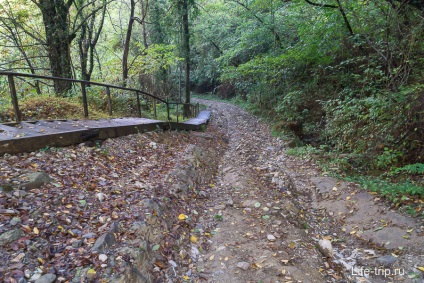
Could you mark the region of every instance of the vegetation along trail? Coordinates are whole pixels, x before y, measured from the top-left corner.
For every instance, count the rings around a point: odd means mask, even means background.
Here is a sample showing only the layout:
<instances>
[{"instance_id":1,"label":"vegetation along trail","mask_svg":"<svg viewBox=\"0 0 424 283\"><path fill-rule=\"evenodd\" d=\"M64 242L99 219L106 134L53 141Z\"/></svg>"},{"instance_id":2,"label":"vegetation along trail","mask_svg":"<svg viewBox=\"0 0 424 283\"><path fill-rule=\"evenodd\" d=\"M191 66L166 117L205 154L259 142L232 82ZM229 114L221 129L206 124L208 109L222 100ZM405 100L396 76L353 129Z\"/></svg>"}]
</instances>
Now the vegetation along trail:
<instances>
[{"instance_id":1,"label":"vegetation along trail","mask_svg":"<svg viewBox=\"0 0 424 283\"><path fill-rule=\"evenodd\" d=\"M206 220L213 217L218 224L206 246L198 244L196 237L192 242L191 255L200 279L205 279L209 282L423 282L424 250L423 244L424 226L420 220L393 211L376 196L365 191L353 183L348 183L323 175L312 161L292 158L285 154L286 147L282 141L271 136L269 128L256 118L238 107L225 103L199 100L212 109L212 124L223 132L228 140L228 147L219 165L218 179L212 190L205 210L211 217L200 218L197 228L201 229L208 225ZM186 274L192 276L193 268Z\"/></svg>"}]
</instances>

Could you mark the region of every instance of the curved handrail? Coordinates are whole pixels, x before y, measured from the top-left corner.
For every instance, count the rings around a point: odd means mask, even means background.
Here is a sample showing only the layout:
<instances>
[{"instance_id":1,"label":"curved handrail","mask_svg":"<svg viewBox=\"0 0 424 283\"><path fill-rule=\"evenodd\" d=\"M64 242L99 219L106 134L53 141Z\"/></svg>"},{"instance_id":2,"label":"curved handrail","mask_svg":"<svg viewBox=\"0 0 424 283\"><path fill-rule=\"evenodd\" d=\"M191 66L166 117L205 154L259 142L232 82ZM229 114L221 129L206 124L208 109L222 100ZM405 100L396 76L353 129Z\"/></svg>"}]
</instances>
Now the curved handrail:
<instances>
[{"instance_id":1,"label":"curved handrail","mask_svg":"<svg viewBox=\"0 0 424 283\"><path fill-rule=\"evenodd\" d=\"M88 118L88 106L86 88L87 85L92 85L104 87L106 88L106 90L109 114L112 115L112 102L110 92L110 88L115 89L128 91L135 92L137 99L137 104L138 116L141 117L140 94L150 97L153 101L154 115L156 119L156 101L163 103L165 103L167 110L168 116L168 120L170 120L169 109L169 104L167 100L163 99L152 94L144 91L132 88L124 87L103 83L73 79L56 77L37 75L31 74L0 71L0 76L7 76L9 83L10 94L12 99L12 103L15 114L15 120L18 124L21 120L21 114L19 108L18 98L15 85L14 77L21 77L39 79L55 80L72 82L81 84L81 89L84 111L84 117Z\"/></svg>"},{"instance_id":2,"label":"curved handrail","mask_svg":"<svg viewBox=\"0 0 424 283\"><path fill-rule=\"evenodd\" d=\"M104 87L106 88L107 100L108 104L109 114L112 115L112 104L110 90L110 88L128 91L135 92L137 99L137 107L139 118L141 115L140 94L150 97L153 102L154 116L156 119L157 112L156 105L156 101L166 104L167 116L169 122L170 120L170 105L176 105L178 110L178 105L188 105L180 102L171 102L144 91L132 88L124 87L103 83L82 80L66 78L47 76L23 73L0 71L0 76L7 76L9 84L10 93L15 114L15 121L19 123L21 120L21 114L19 109L18 98L14 80L14 77L22 77L40 79L67 81L81 84L81 92L83 100L84 117L88 118L88 106L86 90L86 85L94 85ZM199 105L189 104L191 114L196 115L200 112ZM178 113L177 115L177 122L178 120Z\"/></svg>"},{"instance_id":3,"label":"curved handrail","mask_svg":"<svg viewBox=\"0 0 424 283\"><path fill-rule=\"evenodd\" d=\"M81 80L75 79L65 78L49 76L37 75L33 74L19 73L14 72L0 71L0 75L5 75L9 76L10 75L18 77L25 77L43 79L57 80L74 82L100 86L123 90L138 92L160 101L167 104L166 100L165 100L147 92L141 90L113 85L102 83L90 81Z\"/></svg>"}]
</instances>

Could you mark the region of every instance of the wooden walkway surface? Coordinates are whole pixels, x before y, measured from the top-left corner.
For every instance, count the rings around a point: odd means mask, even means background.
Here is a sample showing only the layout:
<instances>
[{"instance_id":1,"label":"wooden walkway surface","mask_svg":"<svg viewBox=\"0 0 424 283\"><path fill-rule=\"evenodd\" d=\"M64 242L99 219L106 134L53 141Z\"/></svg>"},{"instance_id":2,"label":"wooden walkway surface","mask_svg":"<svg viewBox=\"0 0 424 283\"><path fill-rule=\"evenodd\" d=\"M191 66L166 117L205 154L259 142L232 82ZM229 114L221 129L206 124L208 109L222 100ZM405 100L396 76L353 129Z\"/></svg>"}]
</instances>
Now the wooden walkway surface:
<instances>
[{"instance_id":1,"label":"wooden walkway surface","mask_svg":"<svg viewBox=\"0 0 424 283\"><path fill-rule=\"evenodd\" d=\"M181 123L171 122L167 122L142 118L123 118L92 120L48 120L0 124L0 155L7 153L13 153L28 152L47 147L57 147L70 145L88 141L99 140L156 130L199 130L207 124L210 118L210 111L201 111L197 117Z\"/></svg>"}]
</instances>

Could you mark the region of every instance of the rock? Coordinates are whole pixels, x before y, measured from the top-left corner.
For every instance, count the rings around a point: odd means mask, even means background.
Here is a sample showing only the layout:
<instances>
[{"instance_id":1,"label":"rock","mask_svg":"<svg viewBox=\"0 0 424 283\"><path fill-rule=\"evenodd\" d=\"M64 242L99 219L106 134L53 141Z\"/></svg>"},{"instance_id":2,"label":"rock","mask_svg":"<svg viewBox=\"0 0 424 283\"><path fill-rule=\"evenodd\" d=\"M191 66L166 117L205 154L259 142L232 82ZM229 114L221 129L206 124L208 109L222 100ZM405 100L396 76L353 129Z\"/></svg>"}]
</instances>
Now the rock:
<instances>
[{"instance_id":1,"label":"rock","mask_svg":"<svg viewBox=\"0 0 424 283\"><path fill-rule=\"evenodd\" d=\"M334 252L332 246L331 241L330 241L326 239L321 239L318 244L318 248L323 255L327 257L332 257L334 256Z\"/></svg>"},{"instance_id":2,"label":"rock","mask_svg":"<svg viewBox=\"0 0 424 283\"><path fill-rule=\"evenodd\" d=\"M36 173L32 173L26 174L22 176L23 178L21 179L25 180L25 183L19 186L19 188L32 189L38 188L45 184L52 182L50 178L46 173L42 172L34 172Z\"/></svg>"},{"instance_id":3,"label":"rock","mask_svg":"<svg viewBox=\"0 0 424 283\"><path fill-rule=\"evenodd\" d=\"M107 195L106 195L103 193L97 193L96 196L99 201L102 202L106 199L107 199Z\"/></svg>"},{"instance_id":4,"label":"rock","mask_svg":"<svg viewBox=\"0 0 424 283\"><path fill-rule=\"evenodd\" d=\"M217 205L213 208L216 210L222 210L226 208L226 205L222 204L218 205Z\"/></svg>"},{"instance_id":5,"label":"rock","mask_svg":"<svg viewBox=\"0 0 424 283\"><path fill-rule=\"evenodd\" d=\"M41 278L41 273L37 273L33 274L29 280L30 282L34 282L40 278Z\"/></svg>"},{"instance_id":6,"label":"rock","mask_svg":"<svg viewBox=\"0 0 424 283\"><path fill-rule=\"evenodd\" d=\"M46 274L42 276L35 281L35 283L51 283L55 281L56 277L56 275L52 274Z\"/></svg>"},{"instance_id":7,"label":"rock","mask_svg":"<svg viewBox=\"0 0 424 283\"><path fill-rule=\"evenodd\" d=\"M98 236L94 233L89 233L85 234L81 237L85 239L95 238Z\"/></svg>"},{"instance_id":8,"label":"rock","mask_svg":"<svg viewBox=\"0 0 424 283\"><path fill-rule=\"evenodd\" d=\"M149 212L153 214L155 211L158 216L162 216L163 213L161 208L158 203L157 203L151 199L146 198L144 199L143 199L141 203L144 208L149 210Z\"/></svg>"},{"instance_id":9,"label":"rock","mask_svg":"<svg viewBox=\"0 0 424 283\"><path fill-rule=\"evenodd\" d=\"M72 244L73 249L74 248L78 248L82 246L83 245L83 241L81 240L76 240L78 241L74 241Z\"/></svg>"},{"instance_id":10,"label":"rock","mask_svg":"<svg viewBox=\"0 0 424 283\"><path fill-rule=\"evenodd\" d=\"M4 233L0 235L0 246L4 246L19 239L21 237L22 233L23 232L19 229L14 229L16 230L11 230Z\"/></svg>"},{"instance_id":11,"label":"rock","mask_svg":"<svg viewBox=\"0 0 424 283\"><path fill-rule=\"evenodd\" d=\"M108 232L99 237L96 241L92 249L94 251L100 251L109 246L113 245L116 241L116 239L113 233Z\"/></svg>"},{"instance_id":12,"label":"rock","mask_svg":"<svg viewBox=\"0 0 424 283\"><path fill-rule=\"evenodd\" d=\"M191 257L194 259L198 258L197 257L200 253L198 249L194 246L195 245L191 246Z\"/></svg>"},{"instance_id":13,"label":"rock","mask_svg":"<svg viewBox=\"0 0 424 283\"><path fill-rule=\"evenodd\" d=\"M98 258L99 258L100 261L104 262L108 259L107 255L103 254L100 254Z\"/></svg>"},{"instance_id":14,"label":"rock","mask_svg":"<svg viewBox=\"0 0 424 283\"><path fill-rule=\"evenodd\" d=\"M383 256L376 259L378 260L376 260L379 265L385 267L389 267L393 265L397 260L397 258L390 255L385 255L387 256Z\"/></svg>"},{"instance_id":15,"label":"rock","mask_svg":"<svg viewBox=\"0 0 424 283\"><path fill-rule=\"evenodd\" d=\"M198 196L201 198L209 198L209 194L206 192L202 190L198 192Z\"/></svg>"},{"instance_id":16,"label":"rock","mask_svg":"<svg viewBox=\"0 0 424 283\"><path fill-rule=\"evenodd\" d=\"M19 217L15 217L10 221L10 225L13 226L15 226L20 223L21 223L21 219Z\"/></svg>"},{"instance_id":17,"label":"rock","mask_svg":"<svg viewBox=\"0 0 424 283\"><path fill-rule=\"evenodd\" d=\"M269 234L268 236L267 234L267 239L272 242L276 240L276 237L273 235Z\"/></svg>"},{"instance_id":18,"label":"rock","mask_svg":"<svg viewBox=\"0 0 424 283\"><path fill-rule=\"evenodd\" d=\"M229 198L226 203L228 206L233 206L234 204L234 202L232 198Z\"/></svg>"},{"instance_id":19,"label":"rock","mask_svg":"<svg viewBox=\"0 0 424 283\"><path fill-rule=\"evenodd\" d=\"M249 269L250 265L248 262L238 262L237 265L237 267L243 270L245 270Z\"/></svg>"},{"instance_id":20,"label":"rock","mask_svg":"<svg viewBox=\"0 0 424 283\"><path fill-rule=\"evenodd\" d=\"M13 186L10 184L4 184L0 185L0 192L2 192L2 191L7 193L8 192L14 191L12 190L14 189Z\"/></svg>"},{"instance_id":21,"label":"rock","mask_svg":"<svg viewBox=\"0 0 424 283\"><path fill-rule=\"evenodd\" d=\"M248 200L244 201L241 205L241 207L251 207L253 208L257 202L256 200Z\"/></svg>"},{"instance_id":22,"label":"rock","mask_svg":"<svg viewBox=\"0 0 424 283\"><path fill-rule=\"evenodd\" d=\"M169 260L168 263L175 268L177 267L177 263L174 261L173 260Z\"/></svg>"}]
</instances>

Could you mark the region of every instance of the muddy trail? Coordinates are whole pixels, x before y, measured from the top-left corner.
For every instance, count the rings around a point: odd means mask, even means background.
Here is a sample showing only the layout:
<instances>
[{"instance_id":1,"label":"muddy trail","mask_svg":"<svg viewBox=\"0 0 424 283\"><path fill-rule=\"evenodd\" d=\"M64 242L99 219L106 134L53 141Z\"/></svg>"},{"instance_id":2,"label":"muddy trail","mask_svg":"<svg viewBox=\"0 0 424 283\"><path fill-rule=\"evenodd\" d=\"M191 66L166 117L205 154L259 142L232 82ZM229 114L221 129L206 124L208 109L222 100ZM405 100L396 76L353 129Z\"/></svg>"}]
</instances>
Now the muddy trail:
<instances>
[{"instance_id":1,"label":"muddy trail","mask_svg":"<svg viewBox=\"0 0 424 283\"><path fill-rule=\"evenodd\" d=\"M198 100L212 110L212 124L224 134L228 142L228 147L219 164L218 175L205 204L204 213L194 229L190 252L192 263L184 278L200 282L391 282L424 282L424 225L422 220L410 217L391 210L380 198L367 192L356 185L325 176L312 161L290 157L285 154L286 147L282 141L271 136L269 128L255 117L239 108L225 103ZM211 218L216 226L212 236L200 244L195 233L210 225Z\"/></svg>"}]
</instances>

